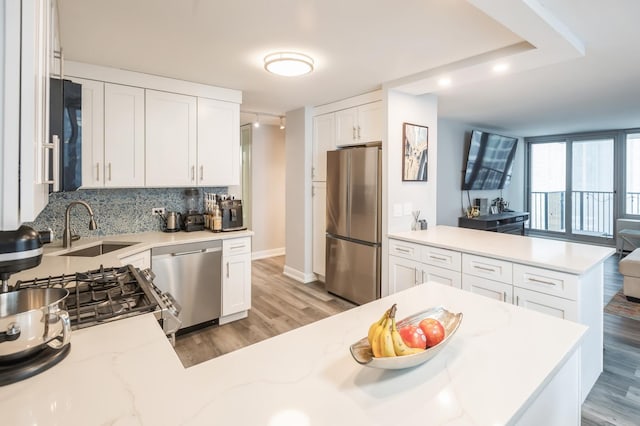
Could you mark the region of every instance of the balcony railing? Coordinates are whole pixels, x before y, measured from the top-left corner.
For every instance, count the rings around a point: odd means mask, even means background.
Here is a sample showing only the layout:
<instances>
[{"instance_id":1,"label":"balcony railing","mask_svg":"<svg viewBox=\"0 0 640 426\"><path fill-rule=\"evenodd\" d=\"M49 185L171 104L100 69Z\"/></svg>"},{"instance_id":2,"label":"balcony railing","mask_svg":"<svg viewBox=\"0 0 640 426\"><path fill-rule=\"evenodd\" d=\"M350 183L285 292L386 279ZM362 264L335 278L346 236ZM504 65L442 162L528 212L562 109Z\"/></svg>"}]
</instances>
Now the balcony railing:
<instances>
[{"instance_id":1,"label":"balcony railing","mask_svg":"<svg viewBox=\"0 0 640 426\"><path fill-rule=\"evenodd\" d=\"M613 216L614 192L586 191L573 191L571 195L572 207L572 215L571 219L572 233L606 237L613 237L613 225L615 220ZM531 198L530 221L532 229L545 230L564 232L566 220L566 194L563 190L554 192L531 192ZM626 200L626 214L640 215L640 192L628 192Z\"/></svg>"}]
</instances>

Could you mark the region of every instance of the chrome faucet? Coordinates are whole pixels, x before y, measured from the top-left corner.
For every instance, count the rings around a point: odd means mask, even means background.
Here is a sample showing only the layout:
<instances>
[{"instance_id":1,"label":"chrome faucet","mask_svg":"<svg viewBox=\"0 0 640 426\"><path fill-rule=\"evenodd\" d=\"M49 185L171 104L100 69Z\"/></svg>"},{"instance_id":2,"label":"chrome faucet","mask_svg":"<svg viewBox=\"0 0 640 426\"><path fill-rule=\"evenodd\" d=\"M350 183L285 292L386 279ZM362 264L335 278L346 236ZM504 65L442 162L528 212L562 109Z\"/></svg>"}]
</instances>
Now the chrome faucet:
<instances>
[{"instance_id":1,"label":"chrome faucet","mask_svg":"<svg viewBox=\"0 0 640 426\"><path fill-rule=\"evenodd\" d=\"M94 218L94 214L90 206L86 202L82 201L72 201L67 207L65 213L65 225L63 235L63 248L71 247L72 241L80 238L79 236L71 234L70 221L70 214L71 208L75 205L82 205L88 210L90 217L89 230L93 230L97 229L97 225Z\"/></svg>"}]
</instances>

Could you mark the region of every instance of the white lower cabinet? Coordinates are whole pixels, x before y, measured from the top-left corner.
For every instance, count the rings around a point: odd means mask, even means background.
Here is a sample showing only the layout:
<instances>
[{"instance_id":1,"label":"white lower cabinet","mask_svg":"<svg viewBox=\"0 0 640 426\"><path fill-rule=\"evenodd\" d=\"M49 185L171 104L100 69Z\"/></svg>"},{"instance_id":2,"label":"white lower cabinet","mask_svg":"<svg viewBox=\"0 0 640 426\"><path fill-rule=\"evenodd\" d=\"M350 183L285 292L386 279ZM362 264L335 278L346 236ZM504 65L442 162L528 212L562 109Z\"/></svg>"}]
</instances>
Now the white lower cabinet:
<instances>
[{"instance_id":1,"label":"white lower cabinet","mask_svg":"<svg viewBox=\"0 0 640 426\"><path fill-rule=\"evenodd\" d=\"M535 266L492 258L488 252L486 257L468 253L462 248L458 251L401 240L389 239L389 294L408 288L418 282L435 282L455 286L456 281L461 279L461 288L474 293L564 319L580 323L589 327L581 343L580 367L581 373L581 402L583 402L603 369L602 353L603 347L603 312L602 308L603 288L603 268L602 264L581 275L551 270ZM421 267L422 275L411 284L411 279ZM419 252L420 260L429 264L417 262Z\"/></svg>"},{"instance_id":2,"label":"white lower cabinet","mask_svg":"<svg viewBox=\"0 0 640 426\"><path fill-rule=\"evenodd\" d=\"M521 288L515 286L514 291L514 304L533 310L563 319L579 322L578 307L577 302L542 293Z\"/></svg>"},{"instance_id":3,"label":"white lower cabinet","mask_svg":"<svg viewBox=\"0 0 640 426\"><path fill-rule=\"evenodd\" d=\"M246 316L246 312L251 306L251 238L242 238L223 240L222 269L222 316L220 320L221 324L237 319L236 317L229 317L238 314L242 314L241 317Z\"/></svg>"},{"instance_id":4,"label":"white lower cabinet","mask_svg":"<svg viewBox=\"0 0 640 426\"><path fill-rule=\"evenodd\" d=\"M419 262L401 257L395 256L389 256L389 295L409 288L417 284L417 277L420 272L421 275L421 270Z\"/></svg>"},{"instance_id":5,"label":"white lower cabinet","mask_svg":"<svg viewBox=\"0 0 640 426\"><path fill-rule=\"evenodd\" d=\"M434 282L458 288L462 288L461 272L429 265L422 265L422 278L419 282Z\"/></svg>"},{"instance_id":6,"label":"white lower cabinet","mask_svg":"<svg viewBox=\"0 0 640 426\"><path fill-rule=\"evenodd\" d=\"M148 250L128 256L127 256L120 259L123 265L128 265L130 264L135 267L140 269L144 269L151 268L151 254L149 250Z\"/></svg>"},{"instance_id":7,"label":"white lower cabinet","mask_svg":"<svg viewBox=\"0 0 640 426\"><path fill-rule=\"evenodd\" d=\"M513 294L514 290L513 285L478 277L464 274L462 276L462 289L496 300L509 303L513 303Z\"/></svg>"}]
</instances>

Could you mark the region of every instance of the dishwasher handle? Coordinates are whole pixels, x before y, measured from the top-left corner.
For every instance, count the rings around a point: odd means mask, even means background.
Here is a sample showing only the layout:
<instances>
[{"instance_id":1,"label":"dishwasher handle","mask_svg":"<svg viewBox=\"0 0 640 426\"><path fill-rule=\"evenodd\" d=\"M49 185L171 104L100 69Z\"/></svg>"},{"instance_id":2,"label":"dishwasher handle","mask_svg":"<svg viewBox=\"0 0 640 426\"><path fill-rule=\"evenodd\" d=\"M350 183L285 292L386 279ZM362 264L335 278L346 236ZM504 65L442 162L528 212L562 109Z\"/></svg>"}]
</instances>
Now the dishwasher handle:
<instances>
[{"instance_id":1,"label":"dishwasher handle","mask_svg":"<svg viewBox=\"0 0 640 426\"><path fill-rule=\"evenodd\" d=\"M173 252L169 254L174 257L195 254L209 253L216 252L221 252L222 250L221 248L215 247L214 248L210 248L193 250L178 252Z\"/></svg>"}]
</instances>

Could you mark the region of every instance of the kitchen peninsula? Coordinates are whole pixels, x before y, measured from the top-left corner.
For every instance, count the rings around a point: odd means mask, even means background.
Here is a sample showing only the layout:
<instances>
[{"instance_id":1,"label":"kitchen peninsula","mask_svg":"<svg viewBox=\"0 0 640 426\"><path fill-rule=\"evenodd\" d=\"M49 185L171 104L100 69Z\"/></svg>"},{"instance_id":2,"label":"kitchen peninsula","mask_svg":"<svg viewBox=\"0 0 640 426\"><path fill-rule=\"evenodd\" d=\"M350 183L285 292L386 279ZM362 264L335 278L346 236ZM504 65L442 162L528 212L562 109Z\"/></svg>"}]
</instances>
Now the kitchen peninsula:
<instances>
[{"instance_id":1,"label":"kitchen peninsula","mask_svg":"<svg viewBox=\"0 0 640 426\"><path fill-rule=\"evenodd\" d=\"M603 369L603 262L615 252L613 248L470 229L445 226L437 226L429 230L392 233L389 237L389 293L399 291L408 286L427 281L438 282L557 317L580 323L589 327L581 345L580 354L581 386L581 401L584 401Z\"/></svg>"},{"instance_id":2,"label":"kitchen peninsula","mask_svg":"<svg viewBox=\"0 0 640 426\"><path fill-rule=\"evenodd\" d=\"M579 384L577 350L587 327L434 283L427 283L364 305L186 369L182 365L150 313L73 332L70 355L56 366L32 378L0 388L0 408L4 424L73 425L102 424L175 425L315 425L396 424L403 422L468 425L515 424L578 425L580 420ZM431 361L408 370L384 371L361 366L352 359L348 346L366 334L369 324L395 302L402 318L437 304L464 315L461 326L446 347Z\"/></svg>"}]
</instances>

